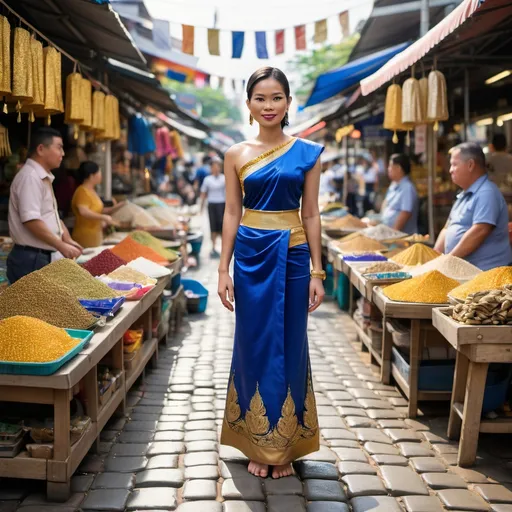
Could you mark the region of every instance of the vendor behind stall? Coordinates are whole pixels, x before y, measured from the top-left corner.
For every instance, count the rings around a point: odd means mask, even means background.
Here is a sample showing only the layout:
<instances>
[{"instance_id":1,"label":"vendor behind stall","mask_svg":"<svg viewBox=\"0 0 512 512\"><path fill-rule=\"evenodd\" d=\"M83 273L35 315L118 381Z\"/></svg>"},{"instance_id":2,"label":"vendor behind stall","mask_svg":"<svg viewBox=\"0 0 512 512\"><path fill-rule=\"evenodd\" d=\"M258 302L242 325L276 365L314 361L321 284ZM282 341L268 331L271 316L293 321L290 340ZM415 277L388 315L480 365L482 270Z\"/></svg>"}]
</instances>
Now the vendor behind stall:
<instances>
[{"instance_id":1,"label":"vendor behind stall","mask_svg":"<svg viewBox=\"0 0 512 512\"><path fill-rule=\"evenodd\" d=\"M95 191L95 187L101 183L102 179L101 171L98 165L91 161L81 162L79 169L78 176L81 184L76 190L73 196L72 203L72 209L76 219L73 231L73 239L85 248L101 246L103 239L103 225L111 226L116 224L109 214L113 213L124 205L124 203L119 203L115 206L111 207L104 207L102 200Z\"/></svg>"},{"instance_id":2,"label":"vendor behind stall","mask_svg":"<svg viewBox=\"0 0 512 512\"><path fill-rule=\"evenodd\" d=\"M395 154L390 157L388 168L388 176L392 183L389 187L381 210L381 219L384 224L394 229L410 234L415 234L418 230L418 221L419 201L417 191L409 177L411 170L411 163L409 157L404 154Z\"/></svg>"},{"instance_id":3,"label":"vendor behind stall","mask_svg":"<svg viewBox=\"0 0 512 512\"><path fill-rule=\"evenodd\" d=\"M452 181L462 189L453 206L445 228L441 232L435 247L438 251L462 258L483 270L511 264L512 260L512 253L508 235L508 212L505 200L498 188L489 178L486 171L486 163L484 153L478 144L466 142L451 149L450 170Z\"/></svg>"},{"instance_id":4,"label":"vendor behind stall","mask_svg":"<svg viewBox=\"0 0 512 512\"><path fill-rule=\"evenodd\" d=\"M77 258L82 252L81 247L71 239L69 232L59 217L57 206L52 186L54 176L51 171L59 167L64 156L62 136L59 132L51 128L40 128L32 134L29 157L24 165L16 175L11 185L8 216L9 230L14 246L7 259L7 277L11 284L28 274L49 264L54 256L59 253L68 258Z\"/></svg>"}]
</instances>

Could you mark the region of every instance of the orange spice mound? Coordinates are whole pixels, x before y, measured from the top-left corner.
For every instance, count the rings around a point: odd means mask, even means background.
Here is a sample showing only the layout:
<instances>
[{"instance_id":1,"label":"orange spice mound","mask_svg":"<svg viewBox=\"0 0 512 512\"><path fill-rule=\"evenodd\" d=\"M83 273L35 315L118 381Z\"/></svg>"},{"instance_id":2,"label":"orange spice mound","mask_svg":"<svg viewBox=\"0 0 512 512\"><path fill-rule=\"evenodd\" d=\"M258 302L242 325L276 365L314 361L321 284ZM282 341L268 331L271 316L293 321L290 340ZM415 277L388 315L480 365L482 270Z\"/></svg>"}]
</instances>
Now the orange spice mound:
<instances>
[{"instance_id":1,"label":"orange spice mound","mask_svg":"<svg viewBox=\"0 0 512 512\"><path fill-rule=\"evenodd\" d=\"M126 237L123 241L111 249L114 254L128 262L129 262L138 258L143 257L156 263L163 265L169 264L168 260L160 255L152 249L141 244L135 241L130 237Z\"/></svg>"}]
</instances>

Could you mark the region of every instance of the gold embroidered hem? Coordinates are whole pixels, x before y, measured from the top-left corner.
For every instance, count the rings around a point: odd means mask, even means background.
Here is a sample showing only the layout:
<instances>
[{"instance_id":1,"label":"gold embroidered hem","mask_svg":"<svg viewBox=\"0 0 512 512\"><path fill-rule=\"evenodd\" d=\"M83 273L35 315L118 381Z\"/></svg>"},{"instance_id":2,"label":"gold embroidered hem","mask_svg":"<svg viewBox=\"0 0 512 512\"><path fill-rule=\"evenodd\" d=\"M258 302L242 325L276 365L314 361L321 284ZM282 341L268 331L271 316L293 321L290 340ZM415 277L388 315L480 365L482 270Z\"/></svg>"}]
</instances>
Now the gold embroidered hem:
<instances>
[{"instance_id":1,"label":"gold embroidered hem","mask_svg":"<svg viewBox=\"0 0 512 512\"><path fill-rule=\"evenodd\" d=\"M296 413L295 403L292 397L290 387L281 409L281 415L275 427L271 428L267 415L266 409L257 384L255 392L250 402L250 407L243 418L238 399L238 395L234 382L234 376L232 374L228 390L225 414L221 439L221 444L229 445L239 449L252 460L261 463L275 465L285 464L319 449L319 432L314 393L310 375L308 376L307 391L304 402L303 419L303 426L299 423Z\"/></svg>"}]
</instances>

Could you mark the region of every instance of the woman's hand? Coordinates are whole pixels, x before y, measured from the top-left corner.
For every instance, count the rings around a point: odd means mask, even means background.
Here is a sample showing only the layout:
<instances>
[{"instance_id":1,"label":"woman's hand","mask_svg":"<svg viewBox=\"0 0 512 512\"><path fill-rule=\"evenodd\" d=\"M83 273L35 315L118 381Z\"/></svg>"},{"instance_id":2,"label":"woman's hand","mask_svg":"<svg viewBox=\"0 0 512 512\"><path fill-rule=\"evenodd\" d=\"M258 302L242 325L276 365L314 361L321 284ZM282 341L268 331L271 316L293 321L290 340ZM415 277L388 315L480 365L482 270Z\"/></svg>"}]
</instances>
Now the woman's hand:
<instances>
[{"instance_id":1,"label":"woman's hand","mask_svg":"<svg viewBox=\"0 0 512 512\"><path fill-rule=\"evenodd\" d=\"M218 290L218 294L223 305L227 309L232 312L234 311L233 303L234 301L234 288L232 279L230 276L228 271L220 271L219 274Z\"/></svg>"},{"instance_id":2,"label":"woman's hand","mask_svg":"<svg viewBox=\"0 0 512 512\"><path fill-rule=\"evenodd\" d=\"M311 278L310 282L309 291L309 307L308 311L310 313L316 310L324 300L325 293L322 280L319 278Z\"/></svg>"},{"instance_id":3,"label":"woman's hand","mask_svg":"<svg viewBox=\"0 0 512 512\"><path fill-rule=\"evenodd\" d=\"M102 215L102 218L103 222L106 226L110 226L119 227L119 225L118 221L114 220L110 215Z\"/></svg>"}]
</instances>

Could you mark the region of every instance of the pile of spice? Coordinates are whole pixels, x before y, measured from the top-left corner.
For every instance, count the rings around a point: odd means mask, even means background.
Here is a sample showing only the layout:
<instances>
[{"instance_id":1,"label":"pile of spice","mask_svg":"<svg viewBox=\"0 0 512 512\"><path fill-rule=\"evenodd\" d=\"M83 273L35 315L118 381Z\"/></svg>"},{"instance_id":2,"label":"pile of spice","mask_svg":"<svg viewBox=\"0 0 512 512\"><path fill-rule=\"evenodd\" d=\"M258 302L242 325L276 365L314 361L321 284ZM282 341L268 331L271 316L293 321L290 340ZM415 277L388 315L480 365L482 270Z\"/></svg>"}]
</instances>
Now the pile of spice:
<instances>
[{"instance_id":1,"label":"pile of spice","mask_svg":"<svg viewBox=\"0 0 512 512\"><path fill-rule=\"evenodd\" d=\"M362 275L366 274L386 272L395 272L401 270L402 266L392 262L380 262L369 266L362 270Z\"/></svg>"},{"instance_id":2,"label":"pile of spice","mask_svg":"<svg viewBox=\"0 0 512 512\"><path fill-rule=\"evenodd\" d=\"M108 275L109 278L115 281L125 282L132 283L140 284L145 286L152 285L156 284L156 281L145 274L127 266L124 266L117 269Z\"/></svg>"},{"instance_id":3,"label":"pile of spice","mask_svg":"<svg viewBox=\"0 0 512 512\"><path fill-rule=\"evenodd\" d=\"M129 202L127 202L124 206L111 215L113 218L120 223L132 226L136 226L145 228L156 227L154 228L161 227L159 223L154 217L141 207Z\"/></svg>"},{"instance_id":4,"label":"pile of spice","mask_svg":"<svg viewBox=\"0 0 512 512\"><path fill-rule=\"evenodd\" d=\"M375 240L373 240L364 236L361 236L345 242L339 241L334 243L339 250L344 253L351 253L375 251L381 251L386 250L386 246Z\"/></svg>"},{"instance_id":5,"label":"pile of spice","mask_svg":"<svg viewBox=\"0 0 512 512\"><path fill-rule=\"evenodd\" d=\"M397 255L401 253L407 249L403 247L398 247L388 251L384 252L388 259L392 259Z\"/></svg>"},{"instance_id":6,"label":"pile of spice","mask_svg":"<svg viewBox=\"0 0 512 512\"><path fill-rule=\"evenodd\" d=\"M74 295L78 299L106 299L118 297L117 293L106 285L97 279L75 262L69 259L64 258L50 264L38 271L42 275L55 282L68 288Z\"/></svg>"},{"instance_id":7,"label":"pile of spice","mask_svg":"<svg viewBox=\"0 0 512 512\"><path fill-rule=\"evenodd\" d=\"M26 316L14 316L0 321L0 361L15 362L40 363L55 361L63 356L78 344L79 340L73 338L63 329L50 325L44 321Z\"/></svg>"},{"instance_id":8,"label":"pile of spice","mask_svg":"<svg viewBox=\"0 0 512 512\"><path fill-rule=\"evenodd\" d=\"M328 229L334 229L345 230L343 229L351 230L355 230L362 229L366 228L366 224L356 217L350 214L333 221L328 225Z\"/></svg>"},{"instance_id":9,"label":"pile of spice","mask_svg":"<svg viewBox=\"0 0 512 512\"><path fill-rule=\"evenodd\" d=\"M126 264L127 262L113 253L110 249L106 249L82 265L82 267L86 270L93 276L105 275Z\"/></svg>"},{"instance_id":10,"label":"pile of spice","mask_svg":"<svg viewBox=\"0 0 512 512\"><path fill-rule=\"evenodd\" d=\"M471 294L488 290L493 290L498 289L506 285L512 284L512 267L499 267L481 273L471 280L459 286L452 291L450 295L460 300L464 300Z\"/></svg>"},{"instance_id":11,"label":"pile of spice","mask_svg":"<svg viewBox=\"0 0 512 512\"><path fill-rule=\"evenodd\" d=\"M471 294L468 296L463 304L457 304L453 309L452 315L454 319L461 323L469 325L512 325L512 285L506 285L501 290L484 291Z\"/></svg>"},{"instance_id":12,"label":"pile of spice","mask_svg":"<svg viewBox=\"0 0 512 512\"><path fill-rule=\"evenodd\" d=\"M421 275L386 287L383 290L384 295L393 300L399 302L438 304L444 304L448 302L448 295L459 283L455 280L447 277L438 271L434 270Z\"/></svg>"},{"instance_id":13,"label":"pile of spice","mask_svg":"<svg viewBox=\"0 0 512 512\"><path fill-rule=\"evenodd\" d=\"M408 248L399 254L393 257L393 261L404 266L409 266L422 265L440 256L438 252L432 249L421 243L417 243Z\"/></svg>"},{"instance_id":14,"label":"pile of spice","mask_svg":"<svg viewBox=\"0 0 512 512\"><path fill-rule=\"evenodd\" d=\"M162 227L169 227L176 228L179 223L178 219L178 215L174 212L168 207L164 206L153 206L146 211L155 218L159 222Z\"/></svg>"},{"instance_id":15,"label":"pile of spice","mask_svg":"<svg viewBox=\"0 0 512 512\"><path fill-rule=\"evenodd\" d=\"M466 281L472 279L482 272L479 268L460 258L447 254L446 254L432 260L420 266L414 268L410 270L410 274L413 276L421 275L432 270L437 270L449 278L461 281Z\"/></svg>"},{"instance_id":16,"label":"pile of spice","mask_svg":"<svg viewBox=\"0 0 512 512\"><path fill-rule=\"evenodd\" d=\"M142 231L134 231L128 236L140 244L150 248L167 260L172 262L178 260L178 254L174 251L165 248L160 240L149 233Z\"/></svg>"},{"instance_id":17,"label":"pile of spice","mask_svg":"<svg viewBox=\"0 0 512 512\"><path fill-rule=\"evenodd\" d=\"M171 275L172 271L164 267L142 257L140 257L128 263L128 267L132 268L152 278L157 279L166 276Z\"/></svg>"},{"instance_id":18,"label":"pile of spice","mask_svg":"<svg viewBox=\"0 0 512 512\"><path fill-rule=\"evenodd\" d=\"M389 227L383 224L379 224L379 225L366 228L361 233L367 237L378 241L393 240L399 239L407 236L407 234Z\"/></svg>"},{"instance_id":19,"label":"pile of spice","mask_svg":"<svg viewBox=\"0 0 512 512\"><path fill-rule=\"evenodd\" d=\"M415 243L421 243L426 242L430 239L429 235L427 235L413 234L404 239L404 241Z\"/></svg>"},{"instance_id":20,"label":"pile of spice","mask_svg":"<svg viewBox=\"0 0 512 512\"><path fill-rule=\"evenodd\" d=\"M28 274L7 288L0 296L0 320L19 315L27 316L39 319L57 327L75 329L87 329L97 320L84 308L80 304L73 292L67 287L59 284L38 271Z\"/></svg>"},{"instance_id":21,"label":"pile of spice","mask_svg":"<svg viewBox=\"0 0 512 512\"><path fill-rule=\"evenodd\" d=\"M127 238L111 249L113 253L128 262L129 262L139 257L143 257L159 264L164 265L168 264L168 260L150 248L137 242L128 236Z\"/></svg>"}]
</instances>

